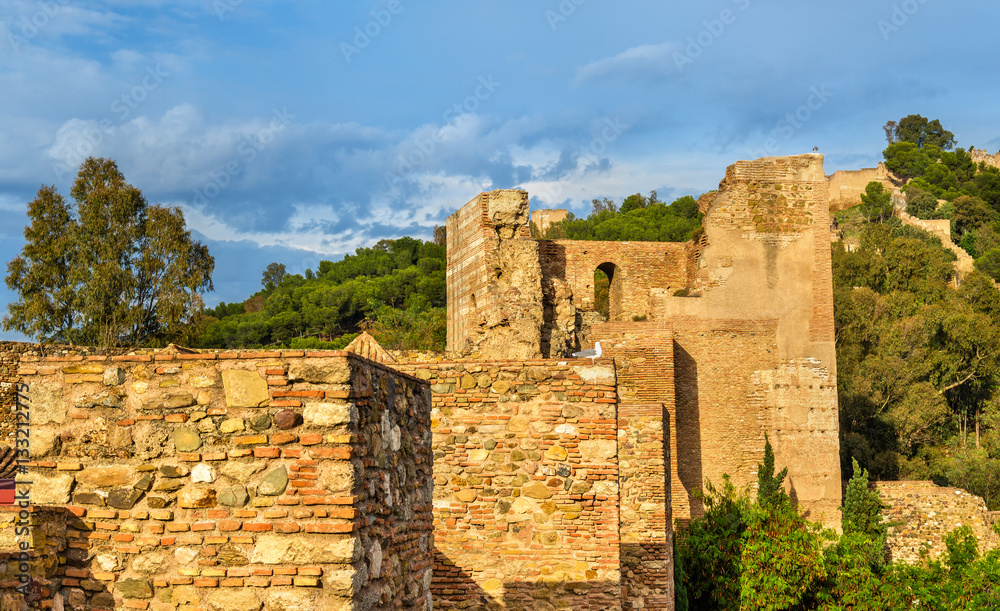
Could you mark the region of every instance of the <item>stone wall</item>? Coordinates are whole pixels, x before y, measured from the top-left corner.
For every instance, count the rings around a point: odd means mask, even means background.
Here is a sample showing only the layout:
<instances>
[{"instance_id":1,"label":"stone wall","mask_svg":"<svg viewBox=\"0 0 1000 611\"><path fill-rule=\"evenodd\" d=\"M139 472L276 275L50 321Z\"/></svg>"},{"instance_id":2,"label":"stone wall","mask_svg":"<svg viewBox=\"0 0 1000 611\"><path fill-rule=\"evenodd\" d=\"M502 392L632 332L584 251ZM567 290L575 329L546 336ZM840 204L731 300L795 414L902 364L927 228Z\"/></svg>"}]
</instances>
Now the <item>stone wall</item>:
<instances>
[{"instance_id":1,"label":"stone wall","mask_svg":"<svg viewBox=\"0 0 1000 611\"><path fill-rule=\"evenodd\" d=\"M970 147L969 152L972 158L973 162L977 164L984 163L989 166L1000 168L1000 152L991 155L986 149L977 149L974 147Z\"/></svg>"},{"instance_id":2,"label":"stone wall","mask_svg":"<svg viewBox=\"0 0 1000 611\"><path fill-rule=\"evenodd\" d=\"M27 388L31 418L29 474L18 479L30 482L31 504L64 508L72 517L66 525L66 545L49 587L67 609L237 610L322 609L430 609L431 507L430 391L427 384L346 352L273 352L116 356L22 357L18 373Z\"/></svg>"},{"instance_id":3,"label":"stone wall","mask_svg":"<svg viewBox=\"0 0 1000 611\"><path fill-rule=\"evenodd\" d=\"M531 221L542 235L550 225L560 222L566 219L569 211L565 209L538 209L531 212Z\"/></svg>"},{"instance_id":4,"label":"stone wall","mask_svg":"<svg viewBox=\"0 0 1000 611\"><path fill-rule=\"evenodd\" d=\"M509 347L520 348L513 338L540 343L539 353L556 357L598 340L616 363L623 410L630 405L662 405L673 428L663 434L672 446L670 473L673 519L686 519L701 512L693 495L707 477L717 482L725 472L741 483L753 484L767 434L775 449L778 467L790 466L789 489L816 520L839 527L840 482L830 223L830 182L823 170L823 157L815 154L737 162L729 167L717 191L701 197L698 208L706 210L703 236L687 244L554 241L525 240L523 232L506 230L508 237L491 245L507 266L487 266L485 295L516 310L517 300L538 291L528 242L539 245L544 309L540 338L510 323L505 329L483 320L481 304L478 329L487 338L500 328L493 350L479 352L482 358L499 358ZM593 308L593 273L600 268L610 276L611 323L599 324L587 318ZM503 284L492 279L512 276L512 265L524 265L531 282ZM456 226L475 209L483 213L482 195L451 217ZM468 248L449 252L449 260L464 261ZM520 318L521 325L538 319L533 315ZM462 310L450 309L449 325L452 317L463 315ZM520 222L508 216L507 225Z\"/></svg>"},{"instance_id":5,"label":"stone wall","mask_svg":"<svg viewBox=\"0 0 1000 611\"><path fill-rule=\"evenodd\" d=\"M987 510L983 499L958 488L940 487L928 481L902 481L898 482L875 482L871 485L889 507L885 513L886 522L890 523L888 543L892 560L910 563L918 562L925 548L930 559L936 559L945 551L944 536L962 525L970 526L979 543L981 553L1000 547L1000 538L992 529L992 517Z\"/></svg>"},{"instance_id":6,"label":"stone wall","mask_svg":"<svg viewBox=\"0 0 1000 611\"><path fill-rule=\"evenodd\" d=\"M67 529L76 527L79 513L61 508L31 506L26 503L12 506L0 506L0 609L7 611L18 611L41 608L53 608L62 597L57 591L60 585L60 571L65 575L65 568L61 566L60 558L65 562L68 551ZM115 605L106 592L93 595L96 603L110 609ZM81 604L86 597L74 596L64 608L74 609L74 604ZM104 589L93 583L95 592Z\"/></svg>"},{"instance_id":7,"label":"stone wall","mask_svg":"<svg viewBox=\"0 0 1000 611\"><path fill-rule=\"evenodd\" d=\"M670 291L688 287L693 276L687 265L692 244L663 242L609 242L555 240L541 242L542 269L546 277L555 277L567 283L572 292L573 305L580 311L594 311L594 274L597 269L604 271L610 279L610 320L631 320L636 316L649 316L654 314L651 307L650 291L655 288Z\"/></svg>"},{"instance_id":8,"label":"stone wall","mask_svg":"<svg viewBox=\"0 0 1000 611\"><path fill-rule=\"evenodd\" d=\"M686 494L674 487L674 518L685 517L688 502L693 516L701 510L689 493L706 478L716 481L727 472L739 482L753 484L766 432L774 448L778 467L790 467L789 489L817 521L839 528L840 482L838 424L828 192L820 154L739 162L730 166L706 213L704 243L697 262L697 276L691 296L662 295L656 320L669 321L674 331L678 476Z\"/></svg>"},{"instance_id":9,"label":"stone wall","mask_svg":"<svg viewBox=\"0 0 1000 611\"><path fill-rule=\"evenodd\" d=\"M477 361L399 364L401 370L431 382L433 390L435 567L433 585L435 608L585 609L672 608L672 544L663 462L668 459L663 436L663 407L649 406L619 413L614 366L609 362L535 360L522 362ZM629 558L638 571L627 571Z\"/></svg>"},{"instance_id":10,"label":"stone wall","mask_svg":"<svg viewBox=\"0 0 1000 611\"><path fill-rule=\"evenodd\" d=\"M14 444L15 424L13 414L13 408L15 401L15 388L20 379L17 371L22 356L90 356L98 354L116 354L121 352L102 350L90 347L80 347L0 341L0 443Z\"/></svg>"},{"instance_id":11,"label":"stone wall","mask_svg":"<svg viewBox=\"0 0 1000 611\"><path fill-rule=\"evenodd\" d=\"M536 358L541 356L541 334L543 303L542 287L536 241L530 240L528 199L526 191L497 190L480 194L448 218L447 306L448 320L447 346L449 351L481 350L485 352L502 351L506 358Z\"/></svg>"},{"instance_id":12,"label":"stone wall","mask_svg":"<svg viewBox=\"0 0 1000 611\"><path fill-rule=\"evenodd\" d=\"M879 162L877 168L867 168L851 171L837 171L829 177L830 209L835 212L846 210L861 203L861 197L870 181L879 182L888 190L897 192L900 184L895 177L888 171L883 162Z\"/></svg>"}]
</instances>

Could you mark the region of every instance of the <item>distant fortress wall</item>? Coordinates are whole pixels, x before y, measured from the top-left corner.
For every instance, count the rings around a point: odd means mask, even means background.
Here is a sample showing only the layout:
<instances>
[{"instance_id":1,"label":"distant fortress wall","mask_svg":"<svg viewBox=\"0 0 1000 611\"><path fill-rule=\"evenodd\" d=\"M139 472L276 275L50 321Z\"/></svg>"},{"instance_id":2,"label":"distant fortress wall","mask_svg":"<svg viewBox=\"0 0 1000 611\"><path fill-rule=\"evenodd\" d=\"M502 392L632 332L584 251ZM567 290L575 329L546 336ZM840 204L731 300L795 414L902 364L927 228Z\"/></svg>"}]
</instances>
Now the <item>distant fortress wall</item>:
<instances>
[{"instance_id":1,"label":"distant fortress wall","mask_svg":"<svg viewBox=\"0 0 1000 611\"><path fill-rule=\"evenodd\" d=\"M873 181L882 183L885 188L890 191L897 191L900 185L895 182L893 175L888 171L883 162L879 162L877 168L865 168L849 171L837 171L829 177L830 211L837 212L845 210L861 203L861 196L865 191L866 186Z\"/></svg>"}]
</instances>

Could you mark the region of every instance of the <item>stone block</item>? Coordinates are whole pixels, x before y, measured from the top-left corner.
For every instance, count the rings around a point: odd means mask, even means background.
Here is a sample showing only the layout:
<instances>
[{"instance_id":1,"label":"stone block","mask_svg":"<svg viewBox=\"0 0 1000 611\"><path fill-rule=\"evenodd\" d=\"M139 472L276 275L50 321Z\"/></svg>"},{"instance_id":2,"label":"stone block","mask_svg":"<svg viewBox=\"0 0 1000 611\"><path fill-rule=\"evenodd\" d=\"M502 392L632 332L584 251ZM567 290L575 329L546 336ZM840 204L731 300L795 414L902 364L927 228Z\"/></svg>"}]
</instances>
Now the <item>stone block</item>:
<instances>
[{"instance_id":1,"label":"stone block","mask_svg":"<svg viewBox=\"0 0 1000 611\"><path fill-rule=\"evenodd\" d=\"M188 428L179 428L174 431L174 437L175 447L178 452L192 452L200 448L202 444L200 436L195 430Z\"/></svg>"},{"instance_id":2,"label":"stone block","mask_svg":"<svg viewBox=\"0 0 1000 611\"><path fill-rule=\"evenodd\" d=\"M253 564L275 565L279 564L294 565L323 564L353 564L361 558L363 550L360 540L354 537L341 537L321 535L290 535L266 534L257 538L250 561Z\"/></svg>"},{"instance_id":3,"label":"stone block","mask_svg":"<svg viewBox=\"0 0 1000 611\"><path fill-rule=\"evenodd\" d=\"M119 581L115 585L115 589L121 594L123 598L132 599L148 599L153 597L153 591L148 579L142 578L130 578Z\"/></svg>"},{"instance_id":4,"label":"stone block","mask_svg":"<svg viewBox=\"0 0 1000 611\"><path fill-rule=\"evenodd\" d=\"M317 482L321 487L332 493L337 493L350 494L354 489L357 482L357 474L353 463L341 461L333 462L328 461L321 465L319 476Z\"/></svg>"},{"instance_id":5,"label":"stone block","mask_svg":"<svg viewBox=\"0 0 1000 611\"><path fill-rule=\"evenodd\" d=\"M191 472L192 481L195 483L211 483L215 481L216 477L216 473L215 468L208 464L202 463L194 467Z\"/></svg>"},{"instance_id":6,"label":"stone block","mask_svg":"<svg viewBox=\"0 0 1000 611\"><path fill-rule=\"evenodd\" d=\"M132 480L133 476L133 472L131 468L124 466L95 466L83 470L76 474L77 481L82 485L96 488L118 486L124 486Z\"/></svg>"},{"instance_id":7,"label":"stone block","mask_svg":"<svg viewBox=\"0 0 1000 611\"><path fill-rule=\"evenodd\" d=\"M257 589L245 588L247 589L234 589L226 588L211 592L207 597L209 608L213 611L259 611L263 606Z\"/></svg>"},{"instance_id":8,"label":"stone block","mask_svg":"<svg viewBox=\"0 0 1000 611\"><path fill-rule=\"evenodd\" d=\"M538 482L534 482L523 487L522 488L522 494L527 497L544 500L552 497L551 493L545 484Z\"/></svg>"},{"instance_id":9,"label":"stone block","mask_svg":"<svg viewBox=\"0 0 1000 611\"><path fill-rule=\"evenodd\" d=\"M32 428L30 431L30 443L29 450L31 459L34 459L46 456L55 452L58 447L60 440L58 432L50 429L44 429Z\"/></svg>"},{"instance_id":10,"label":"stone block","mask_svg":"<svg viewBox=\"0 0 1000 611\"><path fill-rule=\"evenodd\" d=\"M222 474L241 483L245 483L249 480L251 476L259 472L265 467L265 463L261 462L240 462L232 461L223 465L220 470Z\"/></svg>"},{"instance_id":11,"label":"stone block","mask_svg":"<svg viewBox=\"0 0 1000 611\"><path fill-rule=\"evenodd\" d=\"M278 496L284 492L288 484L288 474L285 466L281 466L269 472L258 484L257 490L259 494L266 496Z\"/></svg>"},{"instance_id":12,"label":"stone block","mask_svg":"<svg viewBox=\"0 0 1000 611\"><path fill-rule=\"evenodd\" d=\"M215 506L216 502L216 493L214 489L208 488L188 488L178 494L178 506L182 508L207 508Z\"/></svg>"},{"instance_id":13,"label":"stone block","mask_svg":"<svg viewBox=\"0 0 1000 611\"><path fill-rule=\"evenodd\" d=\"M239 370L225 370L222 375L227 407L266 407L270 401L270 396L266 380L257 371Z\"/></svg>"},{"instance_id":14,"label":"stone block","mask_svg":"<svg viewBox=\"0 0 1000 611\"><path fill-rule=\"evenodd\" d=\"M349 365L346 359L335 359L326 362L311 360L292 363L288 369L288 376L291 381L302 381L317 384L348 384L351 380L351 373Z\"/></svg>"},{"instance_id":15,"label":"stone block","mask_svg":"<svg viewBox=\"0 0 1000 611\"><path fill-rule=\"evenodd\" d=\"M26 479L34 483L30 486L32 503L40 505L64 505L70 502L70 492L74 483L74 475L55 473L50 475L43 473L32 473L28 478L22 477L17 479Z\"/></svg>"},{"instance_id":16,"label":"stone block","mask_svg":"<svg viewBox=\"0 0 1000 611\"><path fill-rule=\"evenodd\" d=\"M311 591L296 590L282 591L277 591L271 588L268 595L266 611L314 611L319 608L316 601L316 593Z\"/></svg>"},{"instance_id":17,"label":"stone block","mask_svg":"<svg viewBox=\"0 0 1000 611\"><path fill-rule=\"evenodd\" d=\"M328 427L355 423L359 420L356 406L352 403L317 403L306 406L303 412L304 424L315 427Z\"/></svg>"},{"instance_id":18,"label":"stone block","mask_svg":"<svg viewBox=\"0 0 1000 611\"><path fill-rule=\"evenodd\" d=\"M220 490L218 497L218 504L223 506L232 507L243 507L249 501L249 496L246 490L243 486L230 486Z\"/></svg>"},{"instance_id":19,"label":"stone block","mask_svg":"<svg viewBox=\"0 0 1000 611\"><path fill-rule=\"evenodd\" d=\"M580 441L579 448L582 458L586 461L602 461L617 456L618 445L616 440L595 439Z\"/></svg>"},{"instance_id":20,"label":"stone block","mask_svg":"<svg viewBox=\"0 0 1000 611\"><path fill-rule=\"evenodd\" d=\"M133 488L114 488L108 495L106 502L108 506L120 509L131 509L136 504L143 494L142 490L137 490Z\"/></svg>"},{"instance_id":21,"label":"stone block","mask_svg":"<svg viewBox=\"0 0 1000 611\"><path fill-rule=\"evenodd\" d=\"M27 393L31 411L30 416L32 426L48 424L62 424L66 422L67 416L67 407L62 384L54 382L36 382L30 385Z\"/></svg>"}]
</instances>

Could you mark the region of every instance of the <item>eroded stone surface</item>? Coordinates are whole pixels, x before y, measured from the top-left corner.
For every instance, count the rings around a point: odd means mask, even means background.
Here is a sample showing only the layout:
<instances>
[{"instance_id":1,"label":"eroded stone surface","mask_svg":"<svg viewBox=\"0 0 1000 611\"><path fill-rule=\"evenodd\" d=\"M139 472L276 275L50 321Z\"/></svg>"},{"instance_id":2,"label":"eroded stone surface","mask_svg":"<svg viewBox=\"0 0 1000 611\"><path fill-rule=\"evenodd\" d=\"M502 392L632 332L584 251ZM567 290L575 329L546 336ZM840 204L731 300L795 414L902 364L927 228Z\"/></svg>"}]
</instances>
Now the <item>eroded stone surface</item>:
<instances>
[{"instance_id":1,"label":"eroded stone surface","mask_svg":"<svg viewBox=\"0 0 1000 611\"><path fill-rule=\"evenodd\" d=\"M257 490L259 494L266 496L278 496L284 492L288 484L288 475L287 470L283 465L268 473L258 484Z\"/></svg>"},{"instance_id":2,"label":"eroded stone surface","mask_svg":"<svg viewBox=\"0 0 1000 611\"><path fill-rule=\"evenodd\" d=\"M256 371L238 370L225 370L222 375L227 407L263 407L269 404L270 397L266 380Z\"/></svg>"}]
</instances>

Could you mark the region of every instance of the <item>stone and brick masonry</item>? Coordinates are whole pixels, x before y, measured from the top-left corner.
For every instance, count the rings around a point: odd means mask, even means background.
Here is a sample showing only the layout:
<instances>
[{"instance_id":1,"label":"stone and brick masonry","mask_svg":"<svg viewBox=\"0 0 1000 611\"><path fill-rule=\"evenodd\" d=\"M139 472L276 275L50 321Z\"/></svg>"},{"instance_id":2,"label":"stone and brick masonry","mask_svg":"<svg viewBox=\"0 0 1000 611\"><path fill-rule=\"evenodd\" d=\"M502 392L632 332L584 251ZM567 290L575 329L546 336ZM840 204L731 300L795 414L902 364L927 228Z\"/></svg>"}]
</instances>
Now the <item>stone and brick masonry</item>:
<instances>
[{"instance_id":1,"label":"stone and brick masonry","mask_svg":"<svg viewBox=\"0 0 1000 611\"><path fill-rule=\"evenodd\" d=\"M664 407L660 404L636 405L626 409L618 404L614 364L608 361L468 361L400 364L397 368L433 384L435 561L433 587L435 608L584 609L673 608L672 551L665 463L668 458L664 437Z\"/></svg>"},{"instance_id":2,"label":"stone and brick masonry","mask_svg":"<svg viewBox=\"0 0 1000 611\"><path fill-rule=\"evenodd\" d=\"M21 357L18 370L20 388L31 419L29 474L17 476L30 491L28 539L18 534L18 507L4 515L0 541L7 550L26 540L31 548L29 603L30 608L192 610L430 609L432 539L430 393L427 384L346 352L309 353L287 351L220 354L170 354L115 356ZM20 567L8 562L2 585L7 602L25 597L14 593Z\"/></svg>"},{"instance_id":3,"label":"stone and brick masonry","mask_svg":"<svg viewBox=\"0 0 1000 611\"><path fill-rule=\"evenodd\" d=\"M753 486L767 434L781 466L789 466L788 487L812 518L836 527L841 494L830 250L830 204L857 195L843 176L832 196L819 154L741 162L730 167L718 191L701 197L705 234L687 244L538 241L530 239L527 193L503 190L480 194L448 219L448 354L388 353L367 337L356 350L378 362L343 353L268 352L102 356L89 351L13 344L0 346L0 401L8 408L17 384L25 384L32 415L29 527L28 597L37 608L191 610L427 609L431 604L444 609L673 609L672 522L701 514L695 491L729 473L737 485ZM906 524L894 532L892 545L902 550L911 540L933 540L954 524L983 512L934 489L880 486ZM597 322L592 291L595 268L611 276L612 321ZM20 567L11 556L0 584L0 609L22 609L24 595L15 592ZM19 542L16 510L0 520L0 546L11 551ZM566 354L599 339L606 354L595 362L566 359Z\"/></svg>"}]
</instances>

